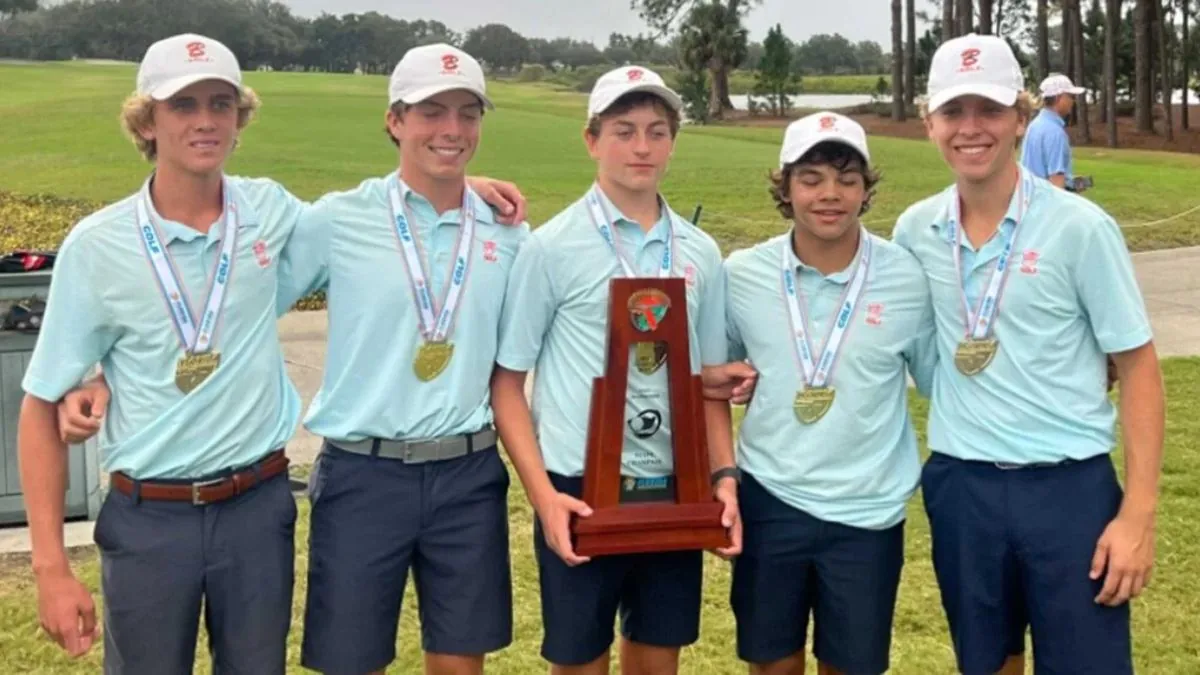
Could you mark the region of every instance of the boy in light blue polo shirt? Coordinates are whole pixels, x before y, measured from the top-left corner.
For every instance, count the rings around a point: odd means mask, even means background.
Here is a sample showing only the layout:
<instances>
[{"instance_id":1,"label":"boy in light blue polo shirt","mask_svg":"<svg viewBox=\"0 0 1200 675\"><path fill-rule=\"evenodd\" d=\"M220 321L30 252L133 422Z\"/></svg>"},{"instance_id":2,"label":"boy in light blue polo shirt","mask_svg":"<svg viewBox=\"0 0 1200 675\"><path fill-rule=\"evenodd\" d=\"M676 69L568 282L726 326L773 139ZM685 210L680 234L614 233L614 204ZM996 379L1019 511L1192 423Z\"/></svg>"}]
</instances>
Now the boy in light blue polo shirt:
<instances>
[{"instance_id":1,"label":"boy in light blue polo shirt","mask_svg":"<svg viewBox=\"0 0 1200 675\"><path fill-rule=\"evenodd\" d=\"M1153 564L1154 523L1164 424L1163 389L1151 329L1120 228L1101 208L1030 174L1016 163L1015 148L1032 108L1016 58L1002 38L971 35L945 42L933 57L925 122L930 136L957 177L954 186L909 208L900 218L893 238L918 258L930 283L937 330L938 365L935 372L928 435L931 455L923 469L922 490L931 525L933 560L960 670L965 673L1023 672L1024 634L1031 627L1036 672L1132 673L1128 600L1142 592ZM1125 491L1119 486L1111 460L1116 412L1106 394L1106 354L1115 361L1121 385L1120 406L1127 469Z\"/></svg>"},{"instance_id":2,"label":"boy in light blue polo shirt","mask_svg":"<svg viewBox=\"0 0 1200 675\"><path fill-rule=\"evenodd\" d=\"M731 601L737 620L738 657L768 672L802 671L809 613L815 616L814 653L822 665L843 673L883 673L888 669L893 613L903 563L905 508L919 481L919 456L907 405L908 373L926 394L934 365L933 324L928 285L916 260L904 249L867 232L858 220L868 208L880 176L872 167L863 127L843 116L822 111L789 124L771 185L777 209L793 223L788 232L732 254L726 262L728 331L733 359L749 359L758 372L757 386L738 432L737 455L743 478L739 497L744 530L744 550L734 563Z\"/></svg>"},{"instance_id":3,"label":"boy in light blue polo shirt","mask_svg":"<svg viewBox=\"0 0 1200 675\"><path fill-rule=\"evenodd\" d=\"M499 225L488 206L466 183L466 168L479 143L485 109L491 109L482 69L474 58L450 45L436 44L410 49L394 69L389 88L388 132L399 148L399 171L326 196L305 213L283 257L279 306L285 308L310 291L327 290L329 318L328 354L322 384L305 419L306 428L327 440L310 477L311 519L308 584L302 657L304 667L327 673L382 672L395 657L396 632L408 573L412 571L421 608L422 646L429 672L482 672L484 655L510 644L513 635L507 516L508 473L497 451L488 392L509 272L529 228Z\"/></svg>"},{"instance_id":4,"label":"boy in light blue polo shirt","mask_svg":"<svg viewBox=\"0 0 1200 675\"><path fill-rule=\"evenodd\" d=\"M570 666L578 673L607 673L615 617L620 610L623 638L621 658L623 672L675 672L680 648L697 640L701 592L702 551L682 551L582 558L573 551L568 519L590 515L589 506L580 500L593 380L605 372L609 281L615 276L682 276L686 281L692 371L725 363L724 298L719 249L712 238L673 212L657 191L679 128L681 100L655 73L637 65L613 70L599 79L590 96L585 141L598 166L596 183L583 197L536 230L518 255L506 299L493 393L497 427L536 513L535 550L538 559L544 633L542 655L558 670ZM639 478L668 478L673 471L666 369L650 357L629 374L622 472L636 488ZM706 401L711 461L717 498L725 504L724 524L732 529L733 548L722 553L735 554L740 544L728 406ZM531 413L524 394L525 376L536 366Z\"/></svg>"},{"instance_id":5,"label":"boy in light blue polo shirt","mask_svg":"<svg viewBox=\"0 0 1200 675\"><path fill-rule=\"evenodd\" d=\"M18 434L23 486L31 530L42 626L74 657L86 652L95 636L94 608L86 588L72 576L62 542L62 500L67 457L56 419L56 403L99 362L113 391L104 435L102 469L110 473L110 488L94 527L102 565L105 673L191 673L202 604L214 662L235 672L284 673L293 583L293 525L297 510L286 479L287 460L282 449L298 422L300 399L286 376L275 322L276 254L289 236L302 204L271 180L226 177L222 170L239 134L258 108L258 98L242 82L236 57L221 42L186 33L159 41L148 49L139 68L136 93L123 106L123 126L155 171L138 193L86 217L67 236L54 269L45 319L23 383L26 393Z\"/></svg>"}]
</instances>

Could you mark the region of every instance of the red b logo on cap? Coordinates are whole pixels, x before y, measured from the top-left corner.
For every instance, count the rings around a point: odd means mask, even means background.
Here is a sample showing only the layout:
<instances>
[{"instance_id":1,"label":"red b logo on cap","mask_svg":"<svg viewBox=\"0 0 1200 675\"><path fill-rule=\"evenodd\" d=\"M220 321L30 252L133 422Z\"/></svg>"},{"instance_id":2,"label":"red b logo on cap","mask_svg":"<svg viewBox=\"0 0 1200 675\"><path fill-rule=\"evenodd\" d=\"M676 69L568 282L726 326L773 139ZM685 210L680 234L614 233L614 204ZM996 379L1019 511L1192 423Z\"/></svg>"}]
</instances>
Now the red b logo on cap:
<instances>
[{"instance_id":1,"label":"red b logo on cap","mask_svg":"<svg viewBox=\"0 0 1200 675\"><path fill-rule=\"evenodd\" d=\"M458 68L458 62L459 60L457 56L453 54L446 54L441 57L444 74L449 74L456 73Z\"/></svg>"},{"instance_id":2,"label":"red b logo on cap","mask_svg":"<svg viewBox=\"0 0 1200 675\"><path fill-rule=\"evenodd\" d=\"M627 74L628 81L632 82L641 80L644 73L641 69L634 68L629 70Z\"/></svg>"},{"instance_id":3,"label":"red b logo on cap","mask_svg":"<svg viewBox=\"0 0 1200 675\"><path fill-rule=\"evenodd\" d=\"M961 55L962 67L964 70L973 68L977 66L981 50L972 48L963 51Z\"/></svg>"},{"instance_id":4,"label":"red b logo on cap","mask_svg":"<svg viewBox=\"0 0 1200 675\"><path fill-rule=\"evenodd\" d=\"M832 116L825 116L819 119L819 131L831 131L835 129L836 118Z\"/></svg>"},{"instance_id":5,"label":"red b logo on cap","mask_svg":"<svg viewBox=\"0 0 1200 675\"><path fill-rule=\"evenodd\" d=\"M206 45L201 42L191 42L186 45L188 56L190 61L203 60L206 56Z\"/></svg>"}]
</instances>

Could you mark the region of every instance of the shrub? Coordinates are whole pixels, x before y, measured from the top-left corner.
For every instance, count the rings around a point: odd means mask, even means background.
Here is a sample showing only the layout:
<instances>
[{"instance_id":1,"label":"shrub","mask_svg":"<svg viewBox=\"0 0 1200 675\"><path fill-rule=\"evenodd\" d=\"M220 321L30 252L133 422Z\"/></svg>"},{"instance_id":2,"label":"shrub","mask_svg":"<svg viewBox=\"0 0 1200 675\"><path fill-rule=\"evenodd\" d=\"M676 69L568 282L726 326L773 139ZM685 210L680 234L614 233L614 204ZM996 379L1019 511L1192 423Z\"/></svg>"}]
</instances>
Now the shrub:
<instances>
[{"instance_id":1,"label":"shrub","mask_svg":"<svg viewBox=\"0 0 1200 675\"><path fill-rule=\"evenodd\" d=\"M545 78L547 69L541 64L524 64L521 69L517 77L518 82L540 82Z\"/></svg>"}]
</instances>

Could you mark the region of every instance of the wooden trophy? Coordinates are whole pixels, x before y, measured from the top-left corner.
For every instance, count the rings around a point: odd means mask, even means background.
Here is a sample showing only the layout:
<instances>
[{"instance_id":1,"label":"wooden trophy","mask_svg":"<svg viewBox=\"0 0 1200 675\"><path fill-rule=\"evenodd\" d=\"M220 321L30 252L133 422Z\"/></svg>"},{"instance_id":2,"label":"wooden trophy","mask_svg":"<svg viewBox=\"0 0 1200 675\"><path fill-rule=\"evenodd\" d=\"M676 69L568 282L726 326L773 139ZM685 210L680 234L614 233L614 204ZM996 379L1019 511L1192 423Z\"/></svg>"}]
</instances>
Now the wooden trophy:
<instances>
[{"instance_id":1,"label":"wooden trophy","mask_svg":"<svg viewBox=\"0 0 1200 675\"><path fill-rule=\"evenodd\" d=\"M572 520L576 553L582 556L722 548L732 545L726 528L721 524L722 504L714 499L711 486L701 377L691 374L685 279L679 278L614 278L610 284L606 373L593 381L582 498L593 510L592 516ZM674 500L649 503L622 504L620 500L627 389L631 348L640 343L665 343L675 487Z\"/></svg>"}]
</instances>

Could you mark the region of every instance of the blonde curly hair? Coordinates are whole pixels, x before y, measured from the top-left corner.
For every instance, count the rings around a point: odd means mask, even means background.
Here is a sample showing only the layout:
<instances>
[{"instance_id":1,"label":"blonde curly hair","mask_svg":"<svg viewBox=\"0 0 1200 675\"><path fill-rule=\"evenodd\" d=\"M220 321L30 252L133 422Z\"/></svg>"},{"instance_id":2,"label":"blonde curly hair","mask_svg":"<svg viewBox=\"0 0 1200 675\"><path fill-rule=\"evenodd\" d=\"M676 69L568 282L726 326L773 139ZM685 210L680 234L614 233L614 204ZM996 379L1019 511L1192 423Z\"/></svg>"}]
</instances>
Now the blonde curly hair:
<instances>
[{"instance_id":1,"label":"blonde curly hair","mask_svg":"<svg viewBox=\"0 0 1200 675\"><path fill-rule=\"evenodd\" d=\"M156 142L143 137L139 131L152 126L154 107L157 102L148 95L135 93L129 96L124 102L119 116L119 120L123 130L137 148L145 160L153 162L157 156ZM239 132L251 122L261 105L258 95L249 87L243 87L237 105Z\"/></svg>"}]
</instances>

